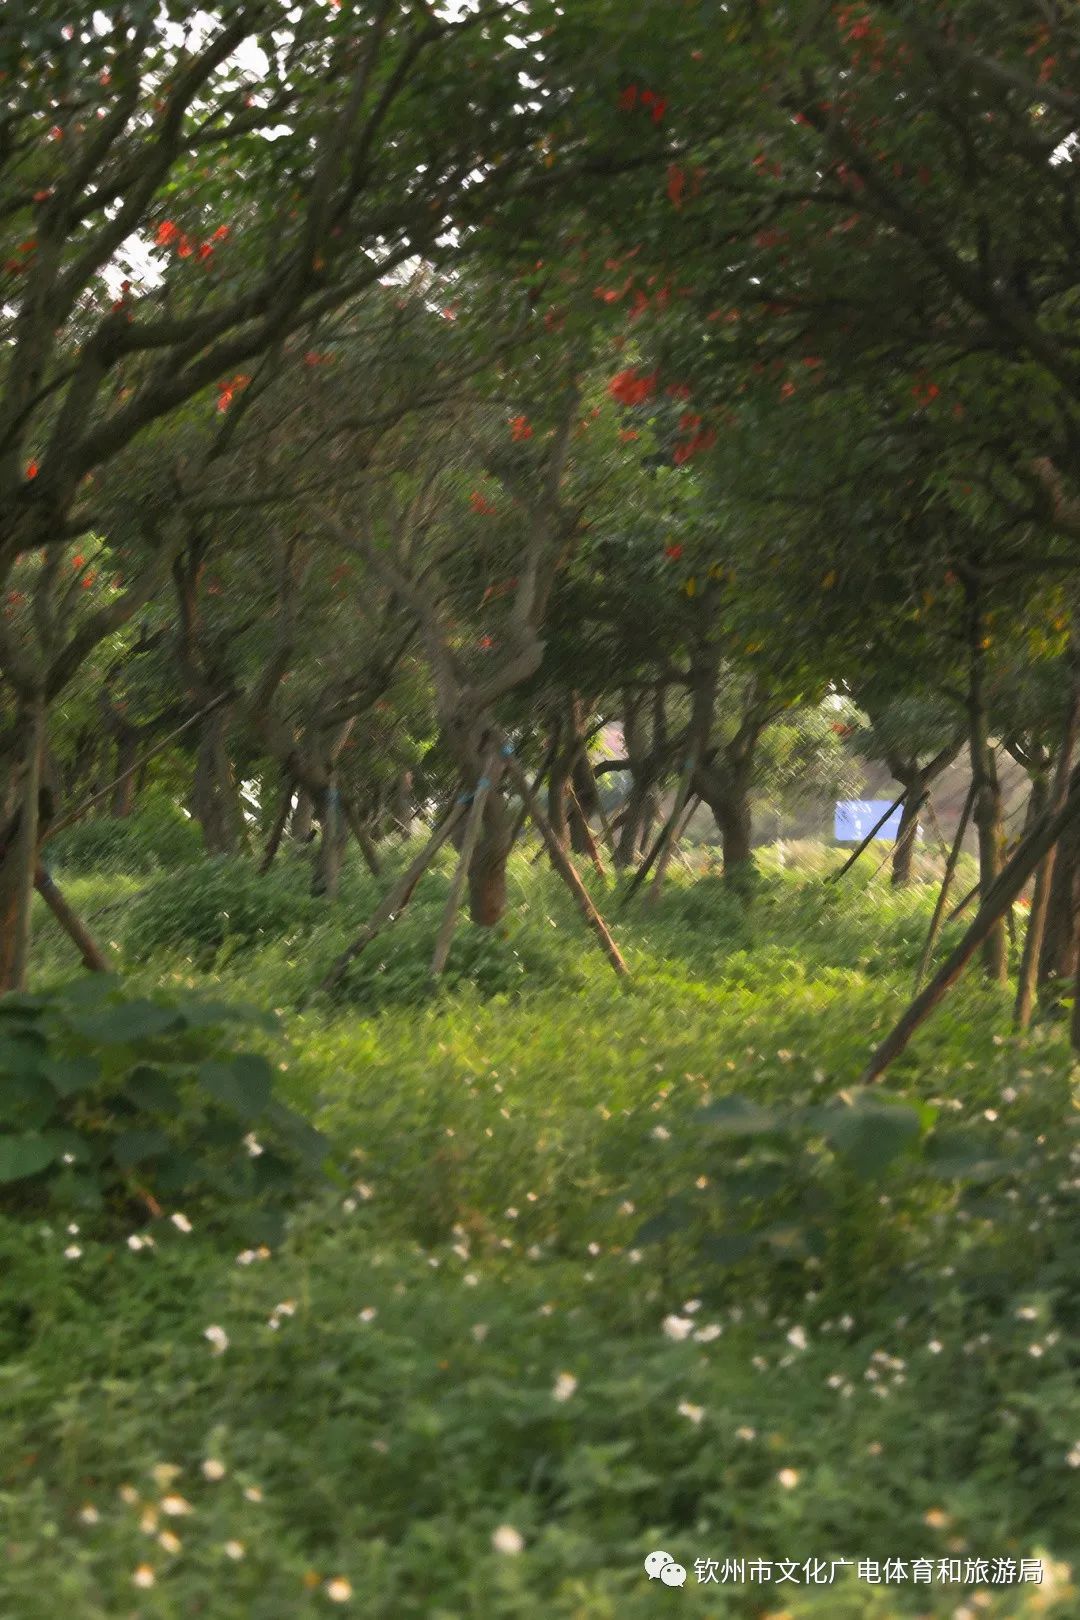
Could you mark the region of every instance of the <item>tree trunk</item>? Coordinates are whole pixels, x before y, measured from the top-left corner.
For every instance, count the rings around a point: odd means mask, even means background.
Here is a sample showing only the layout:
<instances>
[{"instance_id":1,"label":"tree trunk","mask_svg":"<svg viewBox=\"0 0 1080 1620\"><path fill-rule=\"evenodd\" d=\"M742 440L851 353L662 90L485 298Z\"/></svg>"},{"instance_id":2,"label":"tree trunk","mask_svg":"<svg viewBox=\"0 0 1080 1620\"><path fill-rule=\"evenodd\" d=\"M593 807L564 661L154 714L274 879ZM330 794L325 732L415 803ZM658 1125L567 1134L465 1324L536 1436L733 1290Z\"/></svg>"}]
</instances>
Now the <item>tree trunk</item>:
<instances>
[{"instance_id":1,"label":"tree trunk","mask_svg":"<svg viewBox=\"0 0 1080 1620\"><path fill-rule=\"evenodd\" d=\"M910 881L914 854L918 833L918 825L925 789L922 772L914 767L900 779L907 791L902 811L892 858L891 884L894 888L906 886Z\"/></svg>"},{"instance_id":2,"label":"tree trunk","mask_svg":"<svg viewBox=\"0 0 1080 1620\"><path fill-rule=\"evenodd\" d=\"M1041 989L1048 989L1060 983L1071 983L1077 971L1078 951L1077 911L1080 900L1080 827L1069 827L1058 844L1051 882L1039 962L1038 981ZM1080 792L1080 763L1070 773L1069 794Z\"/></svg>"},{"instance_id":3,"label":"tree trunk","mask_svg":"<svg viewBox=\"0 0 1080 1620\"><path fill-rule=\"evenodd\" d=\"M132 728L122 724L116 729L116 744L113 771L116 782L110 800L109 814L114 818L125 818L131 815L135 805L137 786L138 733Z\"/></svg>"},{"instance_id":4,"label":"tree trunk","mask_svg":"<svg viewBox=\"0 0 1080 1620\"><path fill-rule=\"evenodd\" d=\"M219 708L208 717L202 729L198 749L192 796L193 811L202 828L206 850L211 855L234 853L244 831L243 816L227 746L229 716L226 708Z\"/></svg>"},{"instance_id":5,"label":"tree trunk","mask_svg":"<svg viewBox=\"0 0 1080 1620\"><path fill-rule=\"evenodd\" d=\"M500 789L488 794L478 838L469 864L468 881L470 917L473 923L485 927L495 926L504 917L507 901L507 867L513 827L504 794Z\"/></svg>"},{"instance_id":6,"label":"tree trunk","mask_svg":"<svg viewBox=\"0 0 1080 1620\"><path fill-rule=\"evenodd\" d=\"M290 836L294 841L307 844L312 840L315 805L313 797L305 788L299 788L289 825Z\"/></svg>"},{"instance_id":7,"label":"tree trunk","mask_svg":"<svg viewBox=\"0 0 1080 1620\"><path fill-rule=\"evenodd\" d=\"M20 789L16 803L15 819L7 824L0 853L0 992L25 989L31 939L31 912L39 839L39 797L45 736L45 701L40 695L20 706L19 728L24 744Z\"/></svg>"},{"instance_id":8,"label":"tree trunk","mask_svg":"<svg viewBox=\"0 0 1080 1620\"><path fill-rule=\"evenodd\" d=\"M332 783L323 791L319 808L321 831L319 846L313 871L311 888L313 894L333 901L339 892L347 829L336 785Z\"/></svg>"},{"instance_id":9,"label":"tree trunk","mask_svg":"<svg viewBox=\"0 0 1080 1620\"><path fill-rule=\"evenodd\" d=\"M983 622L975 591L972 587L969 591L969 639L970 655L968 701L969 743L974 789L973 817L978 839L980 900L984 902L1001 869L1003 849L1001 796L993 750L989 740L983 676L984 669ZM1007 936L1003 914L994 920L980 946L985 975L993 981L1005 983L1008 971Z\"/></svg>"}]
</instances>

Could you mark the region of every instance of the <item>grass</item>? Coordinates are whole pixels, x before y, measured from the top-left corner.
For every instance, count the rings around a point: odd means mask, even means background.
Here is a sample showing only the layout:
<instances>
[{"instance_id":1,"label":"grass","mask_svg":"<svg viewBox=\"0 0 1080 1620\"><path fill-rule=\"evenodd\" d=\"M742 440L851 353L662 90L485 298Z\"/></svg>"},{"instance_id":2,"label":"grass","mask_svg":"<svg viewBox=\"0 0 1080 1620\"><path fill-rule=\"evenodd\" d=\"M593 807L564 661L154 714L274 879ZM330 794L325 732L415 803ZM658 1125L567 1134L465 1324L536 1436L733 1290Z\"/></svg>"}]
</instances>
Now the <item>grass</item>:
<instances>
[{"instance_id":1,"label":"grass","mask_svg":"<svg viewBox=\"0 0 1080 1620\"><path fill-rule=\"evenodd\" d=\"M125 965L138 986L176 978L283 1009L282 1092L332 1137L352 1183L306 1200L274 1254L239 1256L157 1221L154 1249L129 1249L125 1234L3 1223L0 1432L6 1558L0 1569L2 1620L309 1617L643 1620L670 1608L719 1620L895 1620L901 1616L1063 1617L1075 1612L1080 1423L1073 1104L1067 1046L1054 1023L1019 1041L1008 1034L1008 997L973 980L963 986L890 1078L890 1087L1029 1154L1024 1175L970 1191L899 1164L868 1184L815 1161L807 1174L829 1242L822 1256L772 1253L724 1268L701 1251L748 1147L701 1124L702 1102L733 1093L779 1108L820 1101L852 1083L873 1041L905 1002L933 897L928 884L899 897L864 876L828 891L804 871L771 871L748 921L715 880L671 884L656 907L636 906L616 927L635 977L620 987L552 878L516 859L506 938L458 934L445 989L425 981L446 871L359 964L337 1000L300 1006L379 890L352 870L338 916L303 910L293 931L258 929L298 879L283 868L242 939L218 938L178 877L125 881L131 913L109 913L108 940L148 939L156 904L171 948L132 953ZM800 1583L698 1582L694 1560L797 1560ZM876 1585L846 1566L832 1585L808 1584L802 1566L811 1559L908 1560L908 1580ZM967 1560L1044 1558L1044 1584L1003 1586ZM689 1570L680 1594L646 1578L642 1560L661 1547ZM65 885L87 913L118 898L118 879L90 876ZM682 1197L695 1211L660 1242L639 1241L640 1226ZM785 1220L805 1165L772 1144ZM41 922L38 979L66 973L69 959ZM910 1579L913 1558L933 1559L933 1583ZM939 1580L939 1560L959 1560L958 1582Z\"/></svg>"}]
</instances>

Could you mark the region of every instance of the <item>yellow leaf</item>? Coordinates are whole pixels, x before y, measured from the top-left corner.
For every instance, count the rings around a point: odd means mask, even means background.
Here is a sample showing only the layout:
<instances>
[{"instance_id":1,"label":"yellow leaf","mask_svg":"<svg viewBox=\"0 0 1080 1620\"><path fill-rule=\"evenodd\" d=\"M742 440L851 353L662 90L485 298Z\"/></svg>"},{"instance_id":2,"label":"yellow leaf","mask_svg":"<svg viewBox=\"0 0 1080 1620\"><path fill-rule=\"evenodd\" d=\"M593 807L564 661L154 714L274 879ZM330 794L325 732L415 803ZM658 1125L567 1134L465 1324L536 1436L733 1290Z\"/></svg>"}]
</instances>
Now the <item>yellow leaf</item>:
<instances>
[{"instance_id":1,"label":"yellow leaf","mask_svg":"<svg viewBox=\"0 0 1080 1620\"><path fill-rule=\"evenodd\" d=\"M827 590L832 588L836 583L837 577L837 573L835 569L830 569L823 578L821 584L823 589Z\"/></svg>"},{"instance_id":2,"label":"yellow leaf","mask_svg":"<svg viewBox=\"0 0 1080 1620\"><path fill-rule=\"evenodd\" d=\"M746 649L747 653L755 653L761 650L762 643L757 642L753 642L749 644L748 643Z\"/></svg>"},{"instance_id":3,"label":"yellow leaf","mask_svg":"<svg viewBox=\"0 0 1080 1620\"><path fill-rule=\"evenodd\" d=\"M693 597L697 589L696 577L692 576L687 579L684 589L688 597Z\"/></svg>"}]
</instances>

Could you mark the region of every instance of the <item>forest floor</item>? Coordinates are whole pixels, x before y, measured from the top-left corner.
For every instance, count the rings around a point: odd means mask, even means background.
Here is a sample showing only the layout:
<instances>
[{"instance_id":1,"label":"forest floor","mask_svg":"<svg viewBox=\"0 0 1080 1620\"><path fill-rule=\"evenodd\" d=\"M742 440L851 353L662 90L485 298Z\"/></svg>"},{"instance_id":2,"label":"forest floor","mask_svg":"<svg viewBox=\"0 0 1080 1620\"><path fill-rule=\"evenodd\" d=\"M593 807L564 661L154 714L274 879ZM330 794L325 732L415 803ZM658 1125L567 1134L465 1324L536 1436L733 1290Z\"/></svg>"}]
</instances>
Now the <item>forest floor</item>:
<instances>
[{"instance_id":1,"label":"forest floor","mask_svg":"<svg viewBox=\"0 0 1080 1620\"><path fill-rule=\"evenodd\" d=\"M928 883L898 895L866 873L826 889L811 865L767 872L748 915L715 878L673 879L655 908L636 904L615 928L634 977L619 985L552 876L515 856L507 926L490 937L461 926L443 988L429 988L426 967L449 874L442 867L399 925L364 956L336 1002L299 1006L381 889L351 867L337 914L307 899L299 853L260 884L239 861L164 873L57 873L137 986L190 983L283 1012L274 1054L284 1097L326 1131L349 1178L303 1198L273 1252L227 1249L190 1213L190 1233L165 1223L154 1249L53 1224L0 1221L0 1513L0 1620L302 1619L339 1612L386 1620L642 1620L667 1613L735 1620L982 1620L1075 1616L1080 1457L1077 1116L1068 1043L1058 1022L1012 1036L1009 995L969 978L886 1078L888 1095L923 1109L924 1139L885 1164L873 1132L838 1155L792 1112L841 1099L906 1001L934 896ZM66 947L39 918L37 980L71 974ZM660 1550L688 1571L681 1591L648 1577L643 1560ZM1015 1583L1021 1559L1042 1561L1042 1582Z\"/></svg>"}]
</instances>

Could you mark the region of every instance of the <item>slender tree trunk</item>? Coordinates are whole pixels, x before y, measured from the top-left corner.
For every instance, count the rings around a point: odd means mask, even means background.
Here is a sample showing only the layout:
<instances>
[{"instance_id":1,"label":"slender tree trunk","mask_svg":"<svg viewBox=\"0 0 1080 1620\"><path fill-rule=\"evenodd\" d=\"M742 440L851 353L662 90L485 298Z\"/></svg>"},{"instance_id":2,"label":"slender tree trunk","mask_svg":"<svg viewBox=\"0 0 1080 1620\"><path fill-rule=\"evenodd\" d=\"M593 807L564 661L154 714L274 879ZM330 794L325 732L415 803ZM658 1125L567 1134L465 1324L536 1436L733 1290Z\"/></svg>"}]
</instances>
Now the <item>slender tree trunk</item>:
<instances>
[{"instance_id":1,"label":"slender tree trunk","mask_svg":"<svg viewBox=\"0 0 1080 1620\"><path fill-rule=\"evenodd\" d=\"M301 843L308 843L312 839L315 806L312 795L302 787L298 792L289 826L290 838Z\"/></svg>"},{"instance_id":2,"label":"slender tree trunk","mask_svg":"<svg viewBox=\"0 0 1080 1620\"><path fill-rule=\"evenodd\" d=\"M915 847L917 841L919 816L922 807L925 788L922 772L914 767L900 779L908 791L901 814L892 860L891 883L894 888L907 886L910 881Z\"/></svg>"},{"instance_id":3,"label":"slender tree trunk","mask_svg":"<svg viewBox=\"0 0 1080 1620\"><path fill-rule=\"evenodd\" d=\"M970 758L975 791L973 815L978 837L980 901L985 901L1001 870L1003 843L1000 789L993 750L990 744L984 686L983 620L974 587L969 589L969 643L970 651L968 705ZM1007 937L1003 913L993 921L982 942L981 954L986 977L998 982L1006 982L1008 970Z\"/></svg>"},{"instance_id":4,"label":"slender tree trunk","mask_svg":"<svg viewBox=\"0 0 1080 1620\"><path fill-rule=\"evenodd\" d=\"M258 869L260 875L265 875L269 870L278 852L292 805L295 790L291 781L281 792L278 809L266 841L263 854Z\"/></svg>"},{"instance_id":5,"label":"slender tree trunk","mask_svg":"<svg viewBox=\"0 0 1080 1620\"><path fill-rule=\"evenodd\" d=\"M9 823L0 858L0 992L25 989L31 940L31 912L39 837L39 797L45 739L45 704L43 696L35 696L19 707L20 734L24 740L21 782L16 804L16 823Z\"/></svg>"},{"instance_id":6,"label":"slender tree trunk","mask_svg":"<svg viewBox=\"0 0 1080 1620\"><path fill-rule=\"evenodd\" d=\"M1040 987L1048 991L1061 983L1071 982L1077 971L1078 952L1077 904L1080 899L1080 827L1070 827L1063 835L1059 843L1050 883L1043 937L1039 960L1038 980ZM1069 793L1080 792L1080 764L1072 769L1069 781Z\"/></svg>"},{"instance_id":7,"label":"slender tree trunk","mask_svg":"<svg viewBox=\"0 0 1080 1620\"><path fill-rule=\"evenodd\" d=\"M1056 844L1050 848L1037 869L1019 973L1017 994L1014 1010L1014 1027L1021 1032L1029 1027L1035 1002L1039 968L1048 915L1050 896L1059 848ZM1058 810L1064 801L1068 783L1080 709L1080 693L1074 688L1052 781L1048 782L1046 772L1040 771L1033 779L1029 810L1036 816Z\"/></svg>"},{"instance_id":8,"label":"slender tree trunk","mask_svg":"<svg viewBox=\"0 0 1080 1620\"><path fill-rule=\"evenodd\" d=\"M122 724L117 733L113 773L117 779L111 798L109 813L114 818L125 818L131 815L135 804L137 788L137 772L135 768L138 756L138 735L135 729Z\"/></svg>"},{"instance_id":9,"label":"slender tree trunk","mask_svg":"<svg viewBox=\"0 0 1080 1620\"><path fill-rule=\"evenodd\" d=\"M311 889L313 894L334 901L339 893L347 830L336 782L332 780L330 785L321 793L319 806L320 832L319 844L312 875Z\"/></svg>"}]
</instances>

